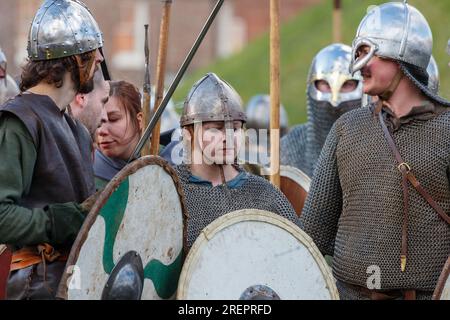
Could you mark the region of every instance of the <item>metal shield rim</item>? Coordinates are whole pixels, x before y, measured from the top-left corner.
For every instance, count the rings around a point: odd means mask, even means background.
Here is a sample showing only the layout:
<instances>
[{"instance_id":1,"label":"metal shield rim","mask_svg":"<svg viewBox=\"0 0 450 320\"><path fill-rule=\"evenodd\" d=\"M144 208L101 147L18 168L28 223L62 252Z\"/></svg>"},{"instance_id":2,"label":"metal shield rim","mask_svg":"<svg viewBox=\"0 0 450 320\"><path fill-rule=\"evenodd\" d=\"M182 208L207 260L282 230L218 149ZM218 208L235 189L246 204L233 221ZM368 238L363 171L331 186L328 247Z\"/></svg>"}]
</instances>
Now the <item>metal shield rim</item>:
<instances>
[{"instance_id":1,"label":"metal shield rim","mask_svg":"<svg viewBox=\"0 0 450 320\"><path fill-rule=\"evenodd\" d=\"M186 253L187 244L185 235L187 226L187 212L184 195L177 173L169 164L169 163L159 156L144 156L128 164L109 182L101 193L90 211L86 217L84 222L73 244L66 264L65 269L59 284L56 297L62 299L67 300L68 296L67 280L72 275L68 273L68 268L77 262L81 249L87 238L90 230L94 224L100 211L117 188L126 178L144 167L151 165L157 165L164 169L171 177L173 181L180 199L182 214L183 212L183 251Z\"/></svg>"},{"instance_id":2,"label":"metal shield rim","mask_svg":"<svg viewBox=\"0 0 450 320\"><path fill-rule=\"evenodd\" d=\"M306 174L298 168L286 165L281 165L280 168L280 176L289 178L290 179L294 181L299 185L308 193L310 188L311 182L311 178Z\"/></svg>"},{"instance_id":3,"label":"metal shield rim","mask_svg":"<svg viewBox=\"0 0 450 320\"><path fill-rule=\"evenodd\" d=\"M185 259L178 283L178 287L176 300L186 300L187 292L187 285L190 281L192 273L192 267L198 262L200 248L220 231L236 223L246 221L256 221L270 223L287 231L299 241L305 245L310 253L314 258L324 276L326 283L331 295L331 300L339 300L339 294L333 277L330 269L321 253L311 238L302 230L291 221L272 212L258 209L241 209L226 214L218 218L202 230L199 236L194 243Z\"/></svg>"},{"instance_id":4,"label":"metal shield rim","mask_svg":"<svg viewBox=\"0 0 450 320\"><path fill-rule=\"evenodd\" d=\"M432 297L432 300L440 300L445 285L450 275L450 256L449 256L445 264L442 272L437 283L437 285Z\"/></svg>"}]
</instances>

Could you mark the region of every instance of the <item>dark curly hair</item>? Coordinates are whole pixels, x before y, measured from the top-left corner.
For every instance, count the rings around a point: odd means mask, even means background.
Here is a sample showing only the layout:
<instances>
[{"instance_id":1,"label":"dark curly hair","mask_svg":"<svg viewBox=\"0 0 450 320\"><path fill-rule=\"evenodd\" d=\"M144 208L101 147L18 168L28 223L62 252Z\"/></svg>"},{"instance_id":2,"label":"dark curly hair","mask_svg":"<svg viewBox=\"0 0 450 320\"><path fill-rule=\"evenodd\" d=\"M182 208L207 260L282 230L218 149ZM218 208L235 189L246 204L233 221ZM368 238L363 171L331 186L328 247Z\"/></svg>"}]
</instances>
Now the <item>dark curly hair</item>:
<instances>
[{"instance_id":1,"label":"dark curly hair","mask_svg":"<svg viewBox=\"0 0 450 320\"><path fill-rule=\"evenodd\" d=\"M21 76L20 90L23 92L31 88L44 81L48 84L53 84L58 88L63 86L65 72L69 72L71 74L71 78L75 85L75 90L78 91L80 87L80 83L78 66L74 56L69 56L69 57L40 61L34 61L28 60L27 64L23 68ZM91 58L91 51L80 55L83 63L85 63Z\"/></svg>"}]
</instances>

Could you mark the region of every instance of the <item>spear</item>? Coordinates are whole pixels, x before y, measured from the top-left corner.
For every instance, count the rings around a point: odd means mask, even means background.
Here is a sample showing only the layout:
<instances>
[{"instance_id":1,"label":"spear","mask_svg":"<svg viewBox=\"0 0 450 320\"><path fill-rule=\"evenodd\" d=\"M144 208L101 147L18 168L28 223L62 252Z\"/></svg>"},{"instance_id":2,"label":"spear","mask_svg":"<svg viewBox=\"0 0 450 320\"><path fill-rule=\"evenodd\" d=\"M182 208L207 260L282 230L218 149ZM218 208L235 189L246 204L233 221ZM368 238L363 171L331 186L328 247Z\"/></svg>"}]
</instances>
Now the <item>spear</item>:
<instances>
[{"instance_id":1,"label":"spear","mask_svg":"<svg viewBox=\"0 0 450 320\"><path fill-rule=\"evenodd\" d=\"M185 59L176 76L164 97L158 109L153 116L150 122L137 145L132 155L128 161L129 162L139 157L141 151L144 145L149 138L157 122L160 118L173 94L197 51L208 31L211 25L218 13L224 1L225 0L218 0L213 10L207 20L195 42L193 46Z\"/></svg>"},{"instance_id":2,"label":"spear","mask_svg":"<svg viewBox=\"0 0 450 320\"><path fill-rule=\"evenodd\" d=\"M270 180L273 185L280 187L280 180L279 163L280 157L279 153L280 149L279 145L280 143L280 37L279 28L280 18L279 9L280 7L279 0L270 0L270 108L271 112L270 121L270 161L271 171Z\"/></svg>"},{"instance_id":3,"label":"spear","mask_svg":"<svg viewBox=\"0 0 450 320\"><path fill-rule=\"evenodd\" d=\"M342 41L342 33L341 35L342 29L342 7L341 0L334 0L333 17L333 43L337 43Z\"/></svg>"},{"instance_id":4,"label":"spear","mask_svg":"<svg viewBox=\"0 0 450 320\"><path fill-rule=\"evenodd\" d=\"M148 30L149 24L144 24L145 32L145 43L144 47L145 59L145 72L143 90L143 98L142 107L145 127L149 124L150 120L150 116L151 86L150 80L149 59L149 51L148 34ZM148 143L143 146L142 152L142 156L150 155L150 146Z\"/></svg>"},{"instance_id":5,"label":"spear","mask_svg":"<svg viewBox=\"0 0 450 320\"><path fill-rule=\"evenodd\" d=\"M167 52L169 33L170 15L172 0L163 0L164 4L163 13L160 28L159 48L157 64L157 84L156 88L155 101L153 110L156 112L160 105L163 98L164 90L165 70L166 66ZM158 120L152 132L150 152L151 155L158 155L159 151L160 129L161 124L161 120Z\"/></svg>"}]
</instances>

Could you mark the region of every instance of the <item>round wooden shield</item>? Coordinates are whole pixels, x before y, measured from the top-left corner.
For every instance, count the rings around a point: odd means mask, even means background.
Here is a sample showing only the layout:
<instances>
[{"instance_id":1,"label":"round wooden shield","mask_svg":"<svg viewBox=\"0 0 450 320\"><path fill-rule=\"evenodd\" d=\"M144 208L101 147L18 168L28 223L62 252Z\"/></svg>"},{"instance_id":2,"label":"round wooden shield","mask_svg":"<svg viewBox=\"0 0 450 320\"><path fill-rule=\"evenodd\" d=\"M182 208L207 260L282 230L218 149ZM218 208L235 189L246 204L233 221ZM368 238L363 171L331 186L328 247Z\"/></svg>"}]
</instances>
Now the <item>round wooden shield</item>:
<instances>
[{"instance_id":1,"label":"round wooden shield","mask_svg":"<svg viewBox=\"0 0 450 320\"><path fill-rule=\"evenodd\" d=\"M221 300L254 299L339 299L338 292L330 270L325 260L310 237L290 221L274 213L253 209L244 209L227 214L217 219L204 229L193 245L185 261L180 277L177 294L177 299L217 299Z\"/></svg>"},{"instance_id":2,"label":"round wooden shield","mask_svg":"<svg viewBox=\"0 0 450 320\"><path fill-rule=\"evenodd\" d=\"M307 175L297 168L289 166L280 166L280 189L285 195L288 199L295 210L298 216L300 216L307 196L310 188L311 180Z\"/></svg>"},{"instance_id":3,"label":"round wooden shield","mask_svg":"<svg viewBox=\"0 0 450 320\"><path fill-rule=\"evenodd\" d=\"M165 299L174 298L183 261L185 210L182 194L175 171L162 158L150 156L139 159L128 165L111 180L99 197L85 221L72 248L58 292L58 297L71 300L88 299L100 299L113 269L126 254L135 251L140 257L144 273L144 281L141 299Z\"/></svg>"},{"instance_id":4,"label":"round wooden shield","mask_svg":"<svg viewBox=\"0 0 450 320\"><path fill-rule=\"evenodd\" d=\"M438 281L438 283L433 295L433 300L450 300L450 255L447 260L443 270Z\"/></svg>"}]
</instances>

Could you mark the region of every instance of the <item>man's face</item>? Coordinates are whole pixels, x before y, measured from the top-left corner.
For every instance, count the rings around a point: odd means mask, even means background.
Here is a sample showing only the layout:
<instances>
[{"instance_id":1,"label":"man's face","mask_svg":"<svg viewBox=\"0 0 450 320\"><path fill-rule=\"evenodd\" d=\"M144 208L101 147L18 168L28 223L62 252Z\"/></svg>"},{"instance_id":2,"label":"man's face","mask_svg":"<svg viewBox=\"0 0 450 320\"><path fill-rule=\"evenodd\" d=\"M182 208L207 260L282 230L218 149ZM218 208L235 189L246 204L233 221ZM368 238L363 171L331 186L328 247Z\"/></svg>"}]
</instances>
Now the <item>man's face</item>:
<instances>
[{"instance_id":1,"label":"man's face","mask_svg":"<svg viewBox=\"0 0 450 320\"><path fill-rule=\"evenodd\" d=\"M399 71L399 67L397 63L391 60L378 57L379 56L373 56L365 66L361 69L361 73L363 77L363 93L373 96L377 96L382 94L388 89L397 73ZM364 46L359 49L358 53L360 58L361 58L368 54L370 47Z\"/></svg>"},{"instance_id":2,"label":"man's face","mask_svg":"<svg viewBox=\"0 0 450 320\"><path fill-rule=\"evenodd\" d=\"M95 86L94 90L89 93L84 95L84 107L82 111L78 117L82 123L86 126L90 133L93 138L97 129L100 125L102 109L103 109L105 104L108 102L109 94L109 83L106 81L102 81L101 83Z\"/></svg>"}]
</instances>

